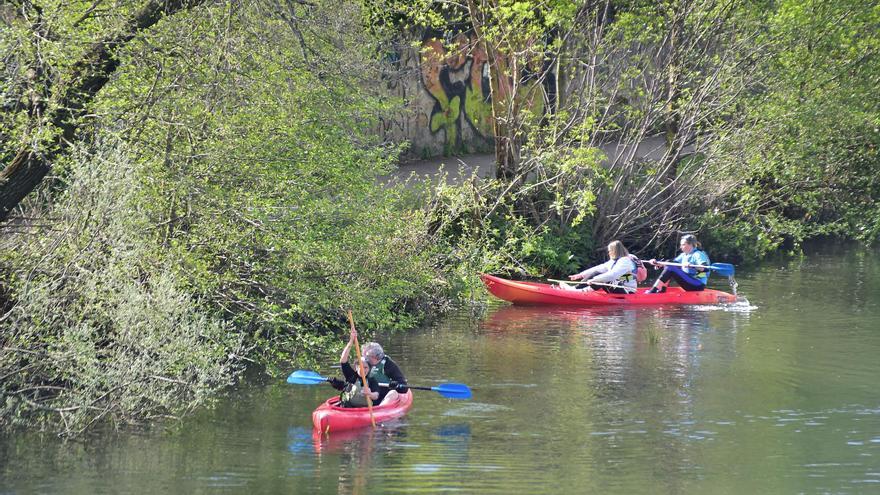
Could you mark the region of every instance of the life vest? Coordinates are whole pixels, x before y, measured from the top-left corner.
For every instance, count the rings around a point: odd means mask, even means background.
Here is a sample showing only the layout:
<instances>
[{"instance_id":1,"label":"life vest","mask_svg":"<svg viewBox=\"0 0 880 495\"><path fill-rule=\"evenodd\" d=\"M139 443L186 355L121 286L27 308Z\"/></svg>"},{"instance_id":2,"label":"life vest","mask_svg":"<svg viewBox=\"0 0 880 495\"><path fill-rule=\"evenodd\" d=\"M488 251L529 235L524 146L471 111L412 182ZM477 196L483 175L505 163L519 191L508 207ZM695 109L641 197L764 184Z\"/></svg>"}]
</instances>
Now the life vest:
<instances>
[{"instance_id":1,"label":"life vest","mask_svg":"<svg viewBox=\"0 0 880 495\"><path fill-rule=\"evenodd\" d=\"M348 383L343 391L340 395L340 402L343 407L367 407L368 405L366 398L362 390L362 383L360 377L353 383ZM392 380L385 374L384 369L387 359L387 355L378 363L370 369L366 376L368 383L388 383ZM378 390L371 390L374 392L379 392L381 400L382 393Z\"/></svg>"},{"instance_id":2,"label":"life vest","mask_svg":"<svg viewBox=\"0 0 880 495\"><path fill-rule=\"evenodd\" d=\"M710 264L708 256L705 252L698 248L696 248L688 255L682 254L675 259L681 262L687 262L692 265L708 266ZM694 278L700 281L703 285L707 285L710 270L708 268L704 270L700 271L693 268L688 268L687 273ZM697 255L702 252L702 256Z\"/></svg>"},{"instance_id":3,"label":"life vest","mask_svg":"<svg viewBox=\"0 0 880 495\"><path fill-rule=\"evenodd\" d=\"M633 273L635 277L637 283L640 283L647 279L648 274L643 262L637 256L630 254L630 257L636 267Z\"/></svg>"},{"instance_id":4,"label":"life vest","mask_svg":"<svg viewBox=\"0 0 880 495\"><path fill-rule=\"evenodd\" d=\"M638 272L640 264L644 270L644 267L639 259L630 254L630 258L634 265L634 269L632 271L618 277L617 281L620 285L624 285L634 280L638 283L646 278L647 274L646 269L644 274L644 278L640 279L638 277ZM616 264L621 258L617 258L614 262L611 267L612 271Z\"/></svg>"},{"instance_id":5,"label":"life vest","mask_svg":"<svg viewBox=\"0 0 880 495\"><path fill-rule=\"evenodd\" d=\"M355 383L349 382L340 394L340 406L353 408L360 407L367 407L368 405L365 395L363 393L361 380L358 378Z\"/></svg>"},{"instance_id":6,"label":"life vest","mask_svg":"<svg viewBox=\"0 0 880 495\"><path fill-rule=\"evenodd\" d=\"M367 378L376 382L377 383L390 383L391 379L385 374L384 369L388 358L386 356L370 369L367 375Z\"/></svg>"}]
</instances>

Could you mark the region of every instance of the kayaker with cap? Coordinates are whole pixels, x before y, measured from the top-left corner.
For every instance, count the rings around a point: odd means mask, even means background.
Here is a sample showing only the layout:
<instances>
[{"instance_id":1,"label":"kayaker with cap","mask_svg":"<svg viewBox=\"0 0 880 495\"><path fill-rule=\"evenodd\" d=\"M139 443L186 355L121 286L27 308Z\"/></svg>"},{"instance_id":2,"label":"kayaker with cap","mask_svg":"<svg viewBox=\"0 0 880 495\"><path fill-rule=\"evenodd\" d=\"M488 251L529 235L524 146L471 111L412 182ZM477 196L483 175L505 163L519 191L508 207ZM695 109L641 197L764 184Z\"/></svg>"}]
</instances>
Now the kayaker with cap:
<instances>
[{"instance_id":1,"label":"kayaker with cap","mask_svg":"<svg viewBox=\"0 0 880 495\"><path fill-rule=\"evenodd\" d=\"M396 399L398 393L404 393L408 390L406 379L397 364L387 355L379 344L374 342L367 343L362 349L367 379L367 389L363 388L362 381L358 372L349 362L349 356L357 335L356 329L351 329L350 338L340 357L341 368L345 379L331 378L330 382L333 387L341 391L340 398L340 404L345 407L367 407L365 393L369 394L374 406L380 404L384 401L390 402ZM381 384L387 384L384 388Z\"/></svg>"},{"instance_id":2,"label":"kayaker with cap","mask_svg":"<svg viewBox=\"0 0 880 495\"><path fill-rule=\"evenodd\" d=\"M674 280L686 291L700 291L704 290L708 281L710 269L707 267L711 264L708 256L695 236L690 233L682 237L680 241L681 253L672 261L683 266L664 266L659 277L647 294L664 293L670 280ZM657 259L651 259L647 262L658 267Z\"/></svg>"},{"instance_id":3,"label":"kayaker with cap","mask_svg":"<svg viewBox=\"0 0 880 495\"><path fill-rule=\"evenodd\" d=\"M637 286L636 274L637 266L630 254L621 241L615 240L608 244L607 249L609 260L605 262L568 277L571 280L582 280L587 284L593 284L584 289L579 289L561 282L560 287L567 290L596 290L600 289L610 293L620 294L633 293Z\"/></svg>"}]
</instances>

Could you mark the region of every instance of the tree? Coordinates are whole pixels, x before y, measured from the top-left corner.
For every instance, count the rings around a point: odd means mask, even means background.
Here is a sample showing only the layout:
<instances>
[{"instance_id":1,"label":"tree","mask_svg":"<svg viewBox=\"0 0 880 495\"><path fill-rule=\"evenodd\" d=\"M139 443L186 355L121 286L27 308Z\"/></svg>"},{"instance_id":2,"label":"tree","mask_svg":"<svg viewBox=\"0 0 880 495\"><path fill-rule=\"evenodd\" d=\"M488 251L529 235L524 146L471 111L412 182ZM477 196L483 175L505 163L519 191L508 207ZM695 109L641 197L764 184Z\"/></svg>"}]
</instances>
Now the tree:
<instances>
[{"instance_id":1,"label":"tree","mask_svg":"<svg viewBox=\"0 0 880 495\"><path fill-rule=\"evenodd\" d=\"M583 61L563 73L572 80L560 96L562 121L552 136L566 147L592 147L601 150L604 157L596 179L596 214L592 218L592 235L600 246L613 239L623 239L641 247L657 247L683 230L694 229L694 217L723 197L737 182L723 170L732 164L722 159L721 146L745 121L736 108L745 95L761 82L757 75L748 73L748 67L767 55L756 42L761 29L759 11L734 2L669 0L662 2L602 2L594 5L586 22L569 42L565 59Z\"/></svg>"},{"instance_id":2,"label":"tree","mask_svg":"<svg viewBox=\"0 0 880 495\"><path fill-rule=\"evenodd\" d=\"M0 427L42 420L72 435L102 419L123 422L182 412L237 377L245 362L256 362L274 372L294 359L308 363L333 348L345 308L353 310L363 330L410 327L418 316L441 307L448 284L437 283L443 272L421 211L413 208L408 190L382 187L376 179L397 156L399 148L383 141L375 129L392 104L379 92L381 74L361 28L359 8L351 2L264 0L203 6L198 17L174 16L135 37L118 54L119 68L91 102L89 123L61 174L53 174L39 190L47 194L27 205L28 224L6 225L0 243L0 272L10 300L0 316Z\"/></svg>"},{"instance_id":3,"label":"tree","mask_svg":"<svg viewBox=\"0 0 880 495\"><path fill-rule=\"evenodd\" d=\"M742 101L742 111L754 125L742 128L731 142L738 165L732 169L738 178L738 185L725 200L717 214L708 215L706 220L721 241L729 245L730 249L750 257L784 246L796 249L804 240L820 235L835 235L874 243L880 236L880 187L878 183L880 138L880 99L877 94L880 75L880 12L874 2L813 0L809 1L785 1L774 4L765 21L766 30L757 42L769 53L753 70L764 80L761 89Z\"/></svg>"},{"instance_id":4,"label":"tree","mask_svg":"<svg viewBox=\"0 0 880 495\"><path fill-rule=\"evenodd\" d=\"M722 145L744 121L737 108L744 95L758 84L758 74L749 73L748 66L767 55L756 41L761 29L759 7L715 0L646 2L642 1L536 2L507 0L434 4L432 8L422 1L370 1L393 13L381 19L394 26L420 26L448 33L469 32L488 56L498 177L512 186L497 190L509 196L537 230L551 225L561 236L575 229L601 245L618 238L640 246L658 246L682 230L694 228L694 217L737 185L723 169L733 162L720 160Z\"/></svg>"},{"instance_id":5,"label":"tree","mask_svg":"<svg viewBox=\"0 0 880 495\"><path fill-rule=\"evenodd\" d=\"M205 0L150 0L145 2L129 2L120 6L102 7L100 2L75 2L72 9L64 9L54 1L36 2L25 1L13 2L3 6L4 70L9 79L5 86L0 148L0 156L9 161L0 172L0 221L6 220L13 208L43 180L57 158L65 153L77 139L77 132L88 120L89 106L119 66L118 51L140 33L154 26L164 18L200 4Z\"/></svg>"}]
</instances>

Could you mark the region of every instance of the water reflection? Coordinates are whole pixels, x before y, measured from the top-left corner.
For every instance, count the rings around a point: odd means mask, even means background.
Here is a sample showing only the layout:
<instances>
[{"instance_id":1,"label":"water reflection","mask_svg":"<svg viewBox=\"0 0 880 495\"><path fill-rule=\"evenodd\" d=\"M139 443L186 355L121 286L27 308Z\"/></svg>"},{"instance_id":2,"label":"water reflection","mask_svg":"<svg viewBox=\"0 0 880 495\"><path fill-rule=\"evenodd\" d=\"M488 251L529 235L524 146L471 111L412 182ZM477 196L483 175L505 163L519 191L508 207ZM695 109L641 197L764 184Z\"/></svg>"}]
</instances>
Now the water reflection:
<instances>
[{"instance_id":1,"label":"water reflection","mask_svg":"<svg viewBox=\"0 0 880 495\"><path fill-rule=\"evenodd\" d=\"M514 348L509 354L526 369L546 367L561 370L562 377L529 373L536 381L498 381L493 386L507 388L507 394L534 396L541 414L556 423L555 427L571 436L572 425L582 425L588 432L586 437L575 436L568 454L573 462L591 466L620 462L640 463L645 459L662 459L664 472L697 474L700 469L699 443L712 440L718 432L705 425L696 427L695 411L704 360L711 359L716 366L735 358L735 327L729 323L741 315L718 311L695 310L691 307L607 308L531 307L502 306L488 313L481 325L488 339L496 339L496 345ZM671 480L667 490L678 492L682 487ZM539 402L548 395L556 395L549 404ZM557 434L551 430L545 434L551 437ZM528 414L520 407L516 412ZM571 440L560 436L560 442Z\"/></svg>"},{"instance_id":2,"label":"water reflection","mask_svg":"<svg viewBox=\"0 0 880 495\"><path fill-rule=\"evenodd\" d=\"M471 425L468 423L453 423L443 425L435 429L432 436L432 444L438 446L444 463L450 466L462 466L467 465L470 461L471 437Z\"/></svg>"},{"instance_id":3,"label":"water reflection","mask_svg":"<svg viewBox=\"0 0 880 495\"><path fill-rule=\"evenodd\" d=\"M481 325L488 337L500 339L523 338L530 340L534 336L540 351L549 351L569 345L576 345L589 351L586 359L592 371L592 382L599 386L600 391L609 390L612 397L626 392L632 383L658 382L662 384L674 382L682 386L688 381L690 372L699 366L702 334L713 330L711 313L686 309L653 308L649 309L593 308L575 309L563 308L503 306L490 312Z\"/></svg>"},{"instance_id":4,"label":"water reflection","mask_svg":"<svg viewBox=\"0 0 880 495\"><path fill-rule=\"evenodd\" d=\"M380 425L377 429L367 428L336 432L330 435L302 428L289 428L288 433L288 450L295 461L288 475L294 478L324 478L331 474L335 481L334 493L349 494L374 493L368 487L383 483L391 489L399 483L411 483L410 476L417 476L420 481L431 486L446 486L463 469L471 469L471 424L463 422L444 423L425 432L420 431L415 439L410 433L412 425L402 421Z\"/></svg>"},{"instance_id":5,"label":"water reflection","mask_svg":"<svg viewBox=\"0 0 880 495\"><path fill-rule=\"evenodd\" d=\"M326 469L331 471L335 470L337 493L344 494L367 494L367 486L371 471L381 469L385 459L384 452L389 450L389 445L393 444L394 438L405 434L405 430L391 426L382 425L381 427L338 431L326 436L317 430L313 430L312 439L318 471L325 469L324 465L326 460Z\"/></svg>"},{"instance_id":6,"label":"water reflection","mask_svg":"<svg viewBox=\"0 0 880 495\"><path fill-rule=\"evenodd\" d=\"M330 434L323 434L317 429L313 430L311 437L313 449L316 454L357 454L371 453L376 450L386 450L393 449L396 444L400 444L406 441L407 430L403 421L395 420L378 426L374 429L370 427L336 431Z\"/></svg>"},{"instance_id":7,"label":"water reflection","mask_svg":"<svg viewBox=\"0 0 880 495\"><path fill-rule=\"evenodd\" d=\"M305 427L290 427L288 430L288 449L292 454L297 455L303 454L311 451L313 447L312 434L312 429Z\"/></svg>"}]
</instances>

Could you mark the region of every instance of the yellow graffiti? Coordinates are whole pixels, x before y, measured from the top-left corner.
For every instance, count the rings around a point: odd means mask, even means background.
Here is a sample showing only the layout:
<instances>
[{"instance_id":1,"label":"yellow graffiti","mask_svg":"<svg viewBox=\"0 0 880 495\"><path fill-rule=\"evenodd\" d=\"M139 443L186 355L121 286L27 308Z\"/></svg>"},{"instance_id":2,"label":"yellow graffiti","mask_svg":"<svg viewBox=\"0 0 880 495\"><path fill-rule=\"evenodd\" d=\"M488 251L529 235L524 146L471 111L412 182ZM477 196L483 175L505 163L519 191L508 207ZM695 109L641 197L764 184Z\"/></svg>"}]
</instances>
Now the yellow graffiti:
<instances>
[{"instance_id":1,"label":"yellow graffiti","mask_svg":"<svg viewBox=\"0 0 880 495\"><path fill-rule=\"evenodd\" d=\"M473 38L461 33L445 44L434 37L423 40L420 55L421 74L425 89L436 102L430 116L429 130L435 134L442 130L445 134L444 151L448 154L460 151L462 146L459 140L463 135L463 127L469 125L477 135L490 140L494 135L494 122L488 76L488 57L484 47ZM545 109L545 90L539 81L531 78L521 81L521 88L516 97L518 107L528 109L531 114L540 117ZM504 101L512 92L511 81L501 77L499 83L500 101ZM496 60L497 70L506 74L507 60ZM541 67L537 67L532 73L537 73Z\"/></svg>"},{"instance_id":2,"label":"yellow graffiti","mask_svg":"<svg viewBox=\"0 0 880 495\"><path fill-rule=\"evenodd\" d=\"M487 138L492 137L492 117L491 102L483 87L483 67L486 62L485 52L474 50L474 45L468 37L460 33L452 41L452 48L448 49L441 41L435 38L429 38L423 41L421 53L421 68L422 78L425 88L435 101L430 120L430 129L432 133L445 131L444 152L450 154L460 150L462 143L459 142L462 126L469 122L478 135Z\"/></svg>"}]
</instances>

